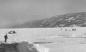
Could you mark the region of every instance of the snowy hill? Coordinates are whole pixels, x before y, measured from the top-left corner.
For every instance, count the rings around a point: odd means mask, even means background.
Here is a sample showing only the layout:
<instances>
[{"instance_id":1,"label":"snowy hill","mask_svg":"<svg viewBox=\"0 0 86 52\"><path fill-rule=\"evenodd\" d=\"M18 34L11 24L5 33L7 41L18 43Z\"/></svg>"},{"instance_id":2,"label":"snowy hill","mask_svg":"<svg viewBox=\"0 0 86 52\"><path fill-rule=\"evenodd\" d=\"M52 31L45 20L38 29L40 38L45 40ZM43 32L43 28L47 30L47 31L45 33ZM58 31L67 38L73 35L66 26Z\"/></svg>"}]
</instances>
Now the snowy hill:
<instances>
[{"instance_id":1,"label":"snowy hill","mask_svg":"<svg viewBox=\"0 0 86 52\"><path fill-rule=\"evenodd\" d=\"M42 20L38 20L31 22L27 22L23 24L14 25L8 28L38 28L43 27L41 28L52 27L50 28L55 27L86 27L86 12L78 12L76 13L72 13L61 15L54 16L50 18L47 18Z\"/></svg>"}]
</instances>

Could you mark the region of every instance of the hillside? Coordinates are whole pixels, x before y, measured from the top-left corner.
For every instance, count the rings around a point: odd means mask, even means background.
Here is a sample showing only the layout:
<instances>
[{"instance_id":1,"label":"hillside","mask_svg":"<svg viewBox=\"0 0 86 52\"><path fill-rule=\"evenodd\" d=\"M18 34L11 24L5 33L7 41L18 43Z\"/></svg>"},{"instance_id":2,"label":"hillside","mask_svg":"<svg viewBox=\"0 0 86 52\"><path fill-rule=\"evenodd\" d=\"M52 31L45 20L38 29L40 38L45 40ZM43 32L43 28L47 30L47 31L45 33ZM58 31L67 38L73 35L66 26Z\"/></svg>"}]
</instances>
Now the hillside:
<instances>
[{"instance_id":1,"label":"hillside","mask_svg":"<svg viewBox=\"0 0 86 52\"><path fill-rule=\"evenodd\" d=\"M50 18L47 18L42 20L38 20L31 22L29 22L22 24L11 26L11 28L41 28L39 27L43 28L52 27L50 28L57 27L76 27L74 26L81 27L86 27L86 12L79 12L75 13L72 13L61 15L54 16Z\"/></svg>"},{"instance_id":2,"label":"hillside","mask_svg":"<svg viewBox=\"0 0 86 52\"><path fill-rule=\"evenodd\" d=\"M0 52L38 52L38 51L34 46L33 44L29 44L28 42L22 42L20 43L16 43L6 44L2 43L4 44L0 44Z\"/></svg>"}]
</instances>

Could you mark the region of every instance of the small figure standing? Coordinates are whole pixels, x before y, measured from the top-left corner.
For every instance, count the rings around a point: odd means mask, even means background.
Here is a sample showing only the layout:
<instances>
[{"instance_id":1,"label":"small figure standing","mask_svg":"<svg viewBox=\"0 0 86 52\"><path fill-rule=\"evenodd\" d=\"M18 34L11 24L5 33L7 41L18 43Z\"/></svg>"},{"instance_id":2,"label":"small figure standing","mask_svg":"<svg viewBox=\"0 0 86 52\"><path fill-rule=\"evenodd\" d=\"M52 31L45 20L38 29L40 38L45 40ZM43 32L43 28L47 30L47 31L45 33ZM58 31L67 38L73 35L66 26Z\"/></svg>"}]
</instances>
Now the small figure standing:
<instances>
[{"instance_id":1,"label":"small figure standing","mask_svg":"<svg viewBox=\"0 0 86 52\"><path fill-rule=\"evenodd\" d=\"M4 36L5 41L6 43L8 38L7 34Z\"/></svg>"}]
</instances>

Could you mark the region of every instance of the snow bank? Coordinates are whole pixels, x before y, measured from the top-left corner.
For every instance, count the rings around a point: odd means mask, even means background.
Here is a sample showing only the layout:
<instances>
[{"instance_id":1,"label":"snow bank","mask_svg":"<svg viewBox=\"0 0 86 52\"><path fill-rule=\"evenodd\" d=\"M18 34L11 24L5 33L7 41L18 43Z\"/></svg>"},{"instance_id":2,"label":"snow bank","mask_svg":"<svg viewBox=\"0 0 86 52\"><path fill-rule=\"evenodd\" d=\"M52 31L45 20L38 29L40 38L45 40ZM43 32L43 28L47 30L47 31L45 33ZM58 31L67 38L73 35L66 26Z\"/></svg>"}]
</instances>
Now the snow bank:
<instances>
[{"instance_id":1,"label":"snow bank","mask_svg":"<svg viewBox=\"0 0 86 52\"><path fill-rule=\"evenodd\" d=\"M38 44L34 44L34 45L39 52L49 52L49 48L43 46Z\"/></svg>"}]
</instances>

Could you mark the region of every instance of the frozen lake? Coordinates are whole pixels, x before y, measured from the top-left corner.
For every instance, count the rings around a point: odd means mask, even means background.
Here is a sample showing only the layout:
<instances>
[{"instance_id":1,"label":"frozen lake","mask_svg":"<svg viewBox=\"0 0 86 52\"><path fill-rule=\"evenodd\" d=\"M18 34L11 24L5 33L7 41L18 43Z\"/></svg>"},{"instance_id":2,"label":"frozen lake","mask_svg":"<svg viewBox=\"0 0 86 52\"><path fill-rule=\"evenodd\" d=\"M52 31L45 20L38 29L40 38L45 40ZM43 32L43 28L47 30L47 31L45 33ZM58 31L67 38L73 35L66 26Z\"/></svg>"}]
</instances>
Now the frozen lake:
<instances>
[{"instance_id":1,"label":"frozen lake","mask_svg":"<svg viewBox=\"0 0 86 52\"><path fill-rule=\"evenodd\" d=\"M70 28L72 27L68 28L67 27L65 28L30 28L16 29L0 29L0 41L4 41L4 38L3 38L6 33L12 30L15 30L16 32L16 34L8 34L8 39L9 37L8 42L19 42L23 41L34 42L51 42L53 43L39 44L42 45L50 49L50 52L58 52L56 51L61 52L86 52L86 43L85 45L86 41L86 37L85 39L86 35L86 31L85 33L86 29L85 27L80 28L82 27L78 27ZM72 29L77 29L73 31Z\"/></svg>"}]
</instances>

